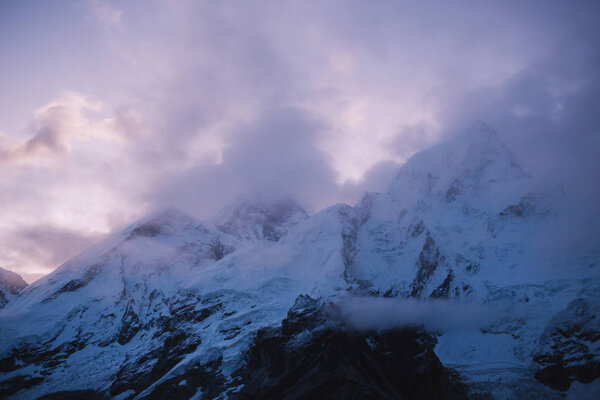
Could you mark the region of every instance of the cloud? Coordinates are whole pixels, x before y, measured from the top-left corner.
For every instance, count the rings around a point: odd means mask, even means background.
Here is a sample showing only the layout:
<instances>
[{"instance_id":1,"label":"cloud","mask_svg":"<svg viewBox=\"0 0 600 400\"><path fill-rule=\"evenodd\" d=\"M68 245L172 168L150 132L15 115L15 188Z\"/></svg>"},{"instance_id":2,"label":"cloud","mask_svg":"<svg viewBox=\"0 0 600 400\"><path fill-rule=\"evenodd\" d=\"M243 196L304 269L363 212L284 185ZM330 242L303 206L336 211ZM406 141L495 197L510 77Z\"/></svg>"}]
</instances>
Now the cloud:
<instances>
[{"instance_id":1,"label":"cloud","mask_svg":"<svg viewBox=\"0 0 600 400\"><path fill-rule=\"evenodd\" d=\"M88 138L94 129L92 125L84 115L86 111L98 112L102 109L102 104L75 92L66 92L55 100L38 109L34 114L34 118L29 130L32 134L31 138L22 143L12 143L5 138L4 143L0 143L0 163L38 162L42 159L62 157L70 153L72 140Z\"/></svg>"},{"instance_id":2,"label":"cloud","mask_svg":"<svg viewBox=\"0 0 600 400\"><path fill-rule=\"evenodd\" d=\"M149 130L142 116L136 111L129 107L120 107L115 109L112 117L103 119L96 128L99 132L99 135L109 138L119 140L133 142L142 140L144 136Z\"/></svg>"},{"instance_id":3,"label":"cloud","mask_svg":"<svg viewBox=\"0 0 600 400\"><path fill-rule=\"evenodd\" d=\"M135 186L135 177L141 176L141 169L124 155L136 140L143 140L143 122L135 112L118 108L113 114L101 115L102 103L88 96L73 92L68 92L36 110L26 132L30 138L19 141L6 135L0 136L0 206L3 210L3 217L0 223L0 265L22 274L28 279L36 278L50 271L116 227L120 226L142 213L144 209L136 209L132 204L145 205L138 197L141 188Z\"/></svg>"},{"instance_id":4,"label":"cloud","mask_svg":"<svg viewBox=\"0 0 600 400\"><path fill-rule=\"evenodd\" d=\"M2 233L0 240L0 248L3 264L10 269L18 271L26 281L30 282L48 273L63 261L76 255L82 250L94 244L101 236L92 234L88 236L79 231L57 228L53 226L42 226L37 225Z\"/></svg>"},{"instance_id":5,"label":"cloud","mask_svg":"<svg viewBox=\"0 0 600 400\"><path fill-rule=\"evenodd\" d=\"M558 59L544 59L529 66L513 76L505 84L498 87L486 87L464 93L451 107L445 107L440 117L450 134L457 132L469 121L484 120L496 129L523 166L532 176L548 185L563 186L576 207L593 214L592 218L600 224L600 205L597 201L600 197L600 159L598 150L600 146L600 80L595 72L600 65L600 50L581 38L578 49L581 54L565 50Z\"/></svg>"},{"instance_id":6,"label":"cloud","mask_svg":"<svg viewBox=\"0 0 600 400\"><path fill-rule=\"evenodd\" d=\"M232 130L229 134L218 161L209 162L181 173L177 171L149 194L149 199L158 199L160 206L174 206L203 217L211 217L224 206L240 196L261 197L292 197L312 213L339 201L355 202L367 191L382 191L398 170L399 165L391 161L383 161L370 168L362 179L340 185L336 184L338 175L332 166L329 157L319 146L319 141L330 128L325 121L298 107L283 107L278 109L271 109L255 119Z\"/></svg>"},{"instance_id":7,"label":"cloud","mask_svg":"<svg viewBox=\"0 0 600 400\"><path fill-rule=\"evenodd\" d=\"M420 123L403 127L400 132L389 140L387 144L391 151L391 153L395 158L406 159L418 151L429 147L435 143L438 139L434 133L435 129L427 124L422 122Z\"/></svg>"},{"instance_id":8,"label":"cloud","mask_svg":"<svg viewBox=\"0 0 600 400\"><path fill-rule=\"evenodd\" d=\"M339 188L338 193L336 197L350 204L353 204L364 195L365 192L383 192L398 172L401 164L389 160L377 163L367 170L361 179L357 181L347 181L341 186L333 186Z\"/></svg>"},{"instance_id":9,"label":"cloud","mask_svg":"<svg viewBox=\"0 0 600 400\"><path fill-rule=\"evenodd\" d=\"M99 22L107 26L112 27L119 26L121 23L121 19L124 11L117 8L108 1L92 0L90 3L91 8L95 16Z\"/></svg>"},{"instance_id":10,"label":"cloud","mask_svg":"<svg viewBox=\"0 0 600 400\"><path fill-rule=\"evenodd\" d=\"M339 315L343 322L351 328L361 330L383 330L398 327L423 326L428 330L446 332L474 329L486 323L486 311L479 305L449 300L432 300L425 302L413 299L399 299L368 296L348 296L338 301Z\"/></svg>"},{"instance_id":11,"label":"cloud","mask_svg":"<svg viewBox=\"0 0 600 400\"><path fill-rule=\"evenodd\" d=\"M419 3L343 1L313 2L211 2L150 0L143 3L119 3L119 10L110 1L87 2L99 24L81 24L69 7L35 20L31 37L40 38L50 29L54 31L52 53L41 51L32 40L20 47L53 61L49 79L28 69L27 56L0 41L8 60L24 60L13 87L63 87L71 91L37 110L32 121L22 121L27 132L9 131L0 138L0 206L9 211L0 228L6 232L20 231L37 220L40 225L85 232L84 220L98 232L106 232L155 207L174 204L198 216L208 216L241 193L295 196L310 212L339 201L356 202L364 190L382 190L399 165L412 154L442 140L481 120L494 127L531 175L568 188L585 212L597 208L600 186L598 171L599 81L597 5L591 2L497 3L489 2ZM29 13L14 14L17 22ZM91 58L93 63L76 63Z\"/></svg>"},{"instance_id":12,"label":"cloud","mask_svg":"<svg viewBox=\"0 0 600 400\"><path fill-rule=\"evenodd\" d=\"M165 181L165 185L157 187L155 194L163 204L171 204L195 213L202 209L209 216L240 195L265 196L290 196L296 199L314 211L316 205L322 207L335 198L335 174L330 166L326 155L316 147L317 138L321 132L327 128L323 121L317 120L305 111L298 108L273 109L231 132L219 162L199 166Z\"/></svg>"}]
</instances>

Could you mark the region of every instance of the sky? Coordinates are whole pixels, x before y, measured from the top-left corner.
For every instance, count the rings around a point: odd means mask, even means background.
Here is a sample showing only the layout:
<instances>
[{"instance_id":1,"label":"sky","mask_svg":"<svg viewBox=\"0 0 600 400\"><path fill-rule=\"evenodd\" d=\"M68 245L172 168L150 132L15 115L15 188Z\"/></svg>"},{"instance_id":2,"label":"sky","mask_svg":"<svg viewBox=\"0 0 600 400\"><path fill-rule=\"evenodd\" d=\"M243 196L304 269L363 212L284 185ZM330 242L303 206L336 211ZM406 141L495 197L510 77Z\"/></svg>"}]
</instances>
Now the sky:
<instances>
[{"instance_id":1,"label":"sky","mask_svg":"<svg viewBox=\"0 0 600 400\"><path fill-rule=\"evenodd\" d=\"M205 219L241 195L290 196L312 213L336 202L354 203L365 190L380 191L408 157L481 121L493 127L532 176L563 186L578 205L597 219L600 186L600 3L596 1L325 1L51 0L3 0L0 9L0 266L17 272L31 283L106 235L159 207L175 207Z\"/></svg>"}]
</instances>

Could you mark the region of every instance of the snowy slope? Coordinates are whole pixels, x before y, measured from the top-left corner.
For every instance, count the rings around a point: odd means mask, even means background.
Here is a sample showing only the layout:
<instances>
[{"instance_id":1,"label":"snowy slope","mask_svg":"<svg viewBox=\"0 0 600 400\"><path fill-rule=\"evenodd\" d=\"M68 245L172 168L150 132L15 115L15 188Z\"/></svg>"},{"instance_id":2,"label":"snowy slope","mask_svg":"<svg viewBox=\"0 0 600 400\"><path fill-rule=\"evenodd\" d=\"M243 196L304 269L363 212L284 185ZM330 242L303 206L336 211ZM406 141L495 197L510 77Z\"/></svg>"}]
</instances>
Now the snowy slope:
<instances>
[{"instance_id":1,"label":"snowy slope","mask_svg":"<svg viewBox=\"0 0 600 400\"><path fill-rule=\"evenodd\" d=\"M523 266L528 259L537 259L539 248L532 245L532 237L554 225L562 195L559 191L536 192L535 184L521 169L510 152L493 131L485 126L418 154L404 165L384 194L367 194L356 208L367 217L356 235L356 251L350 270L353 277L364 287L376 292L402 296L435 297L486 295L485 280L497 283L517 283L535 276L534 265Z\"/></svg>"},{"instance_id":2,"label":"snowy slope","mask_svg":"<svg viewBox=\"0 0 600 400\"><path fill-rule=\"evenodd\" d=\"M198 362L206 364L220 358L222 372L226 377L240 366L242 349L246 347L256 329L278 323L283 319L299 294L309 293L320 298L335 293L343 271L340 233L350 206L335 206L297 225L294 236L281 237L277 243L267 239L249 242L237 232L225 233L216 226L208 226L184 214L171 210L149 216L70 261L46 277L32 284L0 317L0 351L3 355L4 381L19 378L13 386L7 386L9 393L40 377L45 376L44 381L25 393L18 393L18 398L35 398L42 393L64 390L105 388L110 381L113 395L123 392L120 382L134 382L133 376L146 369L153 370L157 358L143 357L164 347L165 340L175 337L177 341L172 359L160 361L169 364L155 380L167 379L171 368L181 361L182 367ZM143 376L139 385L149 385Z\"/></svg>"},{"instance_id":3,"label":"snowy slope","mask_svg":"<svg viewBox=\"0 0 600 400\"><path fill-rule=\"evenodd\" d=\"M241 386L237 373L244 365L244 354L261 328L278 326L301 294L335 304L339 298L356 293L397 298L450 299L483 307L488 315L476 326L442 333L435 351L443 363L457 369L475 392L492 393L499 398L518 398L532 392L551 399L571 389L585 394L591 391L578 385L594 380L598 357L597 294L600 287L596 265L600 258L597 252L582 254L548 248L547 233L562 229L569 203L567 194L539 186L521 167L493 130L484 125L412 157L401 169L384 193L369 193L354 207L338 204L311 216L291 200L246 199L226 208L215 218L204 223L172 209L154 214L113 235L30 286L0 312L0 394L28 399L52 392L88 389L118 398L149 398L174 385L196 385L190 391L206 398L231 398Z\"/></svg>"},{"instance_id":4,"label":"snowy slope","mask_svg":"<svg viewBox=\"0 0 600 400\"><path fill-rule=\"evenodd\" d=\"M450 333L441 337L437 349L440 359L480 383L484 392L489 392L500 381L505 383L495 396L512 398L537 390L546 391L533 376L539 368L550 368L562 363L555 360L586 358L564 366L579 364L595 371L590 375L599 376L598 328L572 328L571 348L563 343L566 354L577 348L579 353L570 355L556 354L556 334L553 342L547 338L558 315L568 314L572 303L599 304L600 282L596 266L600 253L582 254L552 248L556 243L546 240L548 232L561 230L570 214L568 198L562 190L540 186L523 171L510 151L489 127L481 127L416 155L405 164L384 194L367 194L356 208L363 215L368 215L354 236L353 255L348 274L365 290L376 295L429 298L456 298L485 305L489 315L499 315L497 320L487 321L471 332ZM579 373L571 371L562 374L563 384L553 387L566 390ZM589 343L579 337L586 332L596 332ZM593 320L599 311L590 305L587 316Z\"/></svg>"}]
</instances>

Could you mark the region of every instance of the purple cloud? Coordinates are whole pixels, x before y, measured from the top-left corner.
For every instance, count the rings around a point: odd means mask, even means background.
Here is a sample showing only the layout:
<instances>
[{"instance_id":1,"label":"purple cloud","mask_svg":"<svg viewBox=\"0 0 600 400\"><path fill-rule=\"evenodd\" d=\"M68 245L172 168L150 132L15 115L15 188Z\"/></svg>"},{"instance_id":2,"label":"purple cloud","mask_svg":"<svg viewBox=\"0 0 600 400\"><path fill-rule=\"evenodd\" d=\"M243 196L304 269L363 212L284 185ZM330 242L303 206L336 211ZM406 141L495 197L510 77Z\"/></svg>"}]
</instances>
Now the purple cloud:
<instances>
[{"instance_id":1,"label":"purple cloud","mask_svg":"<svg viewBox=\"0 0 600 400\"><path fill-rule=\"evenodd\" d=\"M53 7L26 3L0 5L0 49L3 55L0 102L0 206L6 212L0 232L6 247L14 234L52 229L94 239L158 206L176 205L198 216L207 216L236 196L251 193L292 196L313 212L336 201L356 202L364 190L381 190L398 165L415 153L482 119L495 128L531 174L567 188L586 213L599 216L599 82L598 78L600 33L595 19L600 7L592 2L476 3L331 1L327 2L238 2L154 1L126 4L96 0ZM20 249L13 258L0 257L0 266L11 266L20 272L52 268L88 242L74 239L74 251L30 235L28 240L49 243L33 262Z\"/></svg>"}]
</instances>

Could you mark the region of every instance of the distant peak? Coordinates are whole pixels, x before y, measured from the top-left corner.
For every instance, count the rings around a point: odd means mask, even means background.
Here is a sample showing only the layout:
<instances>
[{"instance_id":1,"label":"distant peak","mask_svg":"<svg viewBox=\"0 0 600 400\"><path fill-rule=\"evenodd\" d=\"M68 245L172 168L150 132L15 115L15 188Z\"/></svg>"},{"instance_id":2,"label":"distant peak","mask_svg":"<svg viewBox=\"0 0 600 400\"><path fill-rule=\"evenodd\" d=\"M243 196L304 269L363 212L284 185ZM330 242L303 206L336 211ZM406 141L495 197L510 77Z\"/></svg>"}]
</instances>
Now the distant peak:
<instances>
[{"instance_id":1,"label":"distant peak","mask_svg":"<svg viewBox=\"0 0 600 400\"><path fill-rule=\"evenodd\" d=\"M405 191L410 187L420 186L424 192L431 193L450 190L454 186L463 186L473 191L477 191L495 182L507 182L527 176L510 150L501 139L496 131L485 123L478 123L460 134L412 156L401 168L397 176L391 184L391 191Z\"/></svg>"},{"instance_id":2,"label":"distant peak","mask_svg":"<svg viewBox=\"0 0 600 400\"><path fill-rule=\"evenodd\" d=\"M295 201L289 197L271 198L267 197L248 196L244 197L238 197L235 202L224 208L219 214L218 218L226 218L233 214L240 214L257 213L261 214L278 213L295 213L297 212L306 214L305 210Z\"/></svg>"},{"instance_id":3,"label":"distant peak","mask_svg":"<svg viewBox=\"0 0 600 400\"><path fill-rule=\"evenodd\" d=\"M152 237L162 235L169 235L180 229L194 225L201 226L201 222L194 217L183 212L175 208L164 208L151 213L129 226L126 230L128 239L140 236L145 237Z\"/></svg>"},{"instance_id":4,"label":"distant peak","mask_svg":"<svg viewBox=\"0 0 600 400\"><path fill-rule=\"evenodd\" d=\"M184 218L191 219L195 218L176 208L172 207L166 207L156 210L142 219L153 219L174 218Z\"/></svg>"},{"instance_id":5,"label":"distant peak","mask_svg":"<svg viewBox=\"0 0 600 400\"><path fill-rule=\"evenodd\" d=\"M490 137L496 137L498 136L496 130L494 129L486 123L482 121L481 121L474 124L466 130L466 134L472 134Z\"/></svg>"},{"instance_id":6,"label":"distant peak","mask_svg":"<svg viewBox=\"0 0 600 400\"><path fill-rule=\"evenodd\" d=\"M453 140L467 142L464 144L480 145L478 146L485 145L489 149L493 148L498 150L511 152L498 135L497 131L484 122L480 122L470 127L462 134L456 136Z\"/></svg>"},{"instance_id":7,"label":"distant peak","mask_svg":"<svg viewBox=\"0 0 600 400\"><path fill-rule=\"evenodd\" d=\"M264 239L276 241L286 234L289 227L308 217L306 211L296 202L289 197L275 198L247 197L245 198L240 198L233 204L222 210L218 215L215 222L220 230L226 233L231 234L241 239Z\"/></svg>"},{"instance_id":8,"label":"distant peak","mask_svg":"<svg viewBox=\"0 0 600 400\"><path fill-rule=\"evenodd\" d=\"M14 293L13 294L24 288L28 285L23 279L20 275L12 271L0 267L0 286L3 286L9 289L13 289Z\"/></svg>"}]
</instances>

